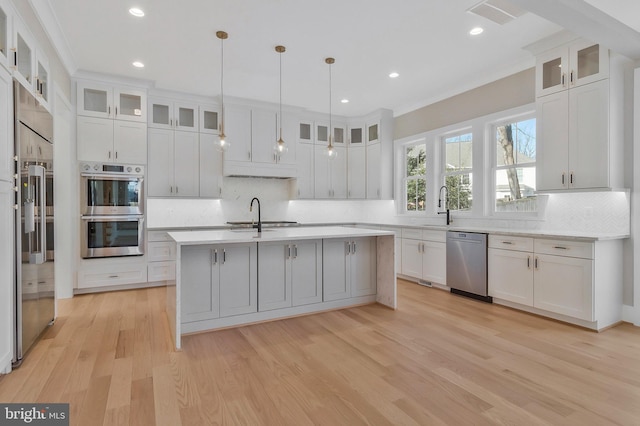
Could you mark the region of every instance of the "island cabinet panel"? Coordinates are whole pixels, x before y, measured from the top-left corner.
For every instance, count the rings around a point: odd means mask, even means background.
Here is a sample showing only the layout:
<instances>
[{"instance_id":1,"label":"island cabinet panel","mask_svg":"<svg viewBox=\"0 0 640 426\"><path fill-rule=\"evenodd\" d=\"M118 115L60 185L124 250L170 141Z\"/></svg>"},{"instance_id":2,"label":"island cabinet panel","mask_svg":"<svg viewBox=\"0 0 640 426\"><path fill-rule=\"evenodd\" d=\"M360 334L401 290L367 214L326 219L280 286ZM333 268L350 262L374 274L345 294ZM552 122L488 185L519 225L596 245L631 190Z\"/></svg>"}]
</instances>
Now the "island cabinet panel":
<instances>
[{"instance_id":1,"label":"island cabinet panel","mask_svg":"<svg viewBox=\"0 0 640 426\"><path fill-rule=\"evenodd\" d=\"M219 318L219 271L215 262L215 249L211 246L184 246L182 250L182 258L181 279L183 284L180 291L182 316L182 322L196 321L215 318Z\"/></svg>"},{"instance_id":2,"label":"island cabinet panel","mask_svg":"<svg viewBox=\"0 0 640 426\"><path fill-rule=\"evenodd\" d=\"M182 247L181 276L181 308L182 322L189 322L198 321L257 312L257 243L239 244L196 246L186 246Z\"/></svg>"},{"instance_id":3,"label":"island cabinet panel","mask_svg":"<svg viewBox=\"0 0 640 426\"><path fill-rule=\"evenodd\" d=\"M220 316L223 317L257 312L257 243L235 244L223 246L218 254L220 299Z\"/></svg>"},{"instance_id":4,"label":"island cabinet panel","mask_svg":"<svg viewBox=\"0 0 640 426\"><path fill-rule=\"evenodd\" d=\"M328 301L375 294L377 289L376 262L377 251L375 238L366 237L362 238L340 239L323 240L323 300Z\"/></svg>"},{"instance_id":5,"label":"island cabinet panel","mask_svg":"<svg viewBox=\"0 0 640 426\"><path fill-rule=\"evenodd\" d=\"M313 241L275 242L259 243L258 248L259 265L258 270L259 281L258 286L258 305L259 311L265 311L322 302L322 240L314 240Z\"/></svg>"}]
</instances>

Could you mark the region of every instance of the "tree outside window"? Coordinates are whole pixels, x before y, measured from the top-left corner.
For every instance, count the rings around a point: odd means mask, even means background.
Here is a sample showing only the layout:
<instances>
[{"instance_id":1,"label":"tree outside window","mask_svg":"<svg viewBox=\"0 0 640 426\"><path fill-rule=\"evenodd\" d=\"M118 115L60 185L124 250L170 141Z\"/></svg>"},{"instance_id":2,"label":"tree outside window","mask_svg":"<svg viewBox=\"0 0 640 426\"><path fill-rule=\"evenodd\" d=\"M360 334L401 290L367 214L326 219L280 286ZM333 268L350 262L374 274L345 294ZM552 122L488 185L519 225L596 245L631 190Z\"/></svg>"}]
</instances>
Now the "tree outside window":
<instances>
[{"instance_id":1,"label":"tree outside window","mask_svg":"<svg viewBox=\"0 0 640 426\"><path fill-rule=\"evenodd\" d=\"M537 208L537 199L535 194L536 186L536 121L534 117L497 126L495 134L496 146L495 191L495 212L535 212Z\"/></svg>"},{"instance_id":2,"label":"tree outside window","mask_svg":"<svg viewBox=\"0 0 640 426\"><path fill-rule=\"evenodd\" d=\"M464 133L443 138L443 142L445 154L444 175L444 180L447 191L447 202L446 209L461 211L471 210L472 204L472 163L473 143L472 133Z\"/></svg>"},{"instance_id":3,"label":"tree outside window","mask_svg":"<svg viewBox=\"0 0 640 426\"><path fill-rule=\"evenodd\" d=\"M421 144L405 148L405 160L406 172L405 178L406 212L421 211L425 211L426 191L426 144Z\"/></svg>"}]
</instances>

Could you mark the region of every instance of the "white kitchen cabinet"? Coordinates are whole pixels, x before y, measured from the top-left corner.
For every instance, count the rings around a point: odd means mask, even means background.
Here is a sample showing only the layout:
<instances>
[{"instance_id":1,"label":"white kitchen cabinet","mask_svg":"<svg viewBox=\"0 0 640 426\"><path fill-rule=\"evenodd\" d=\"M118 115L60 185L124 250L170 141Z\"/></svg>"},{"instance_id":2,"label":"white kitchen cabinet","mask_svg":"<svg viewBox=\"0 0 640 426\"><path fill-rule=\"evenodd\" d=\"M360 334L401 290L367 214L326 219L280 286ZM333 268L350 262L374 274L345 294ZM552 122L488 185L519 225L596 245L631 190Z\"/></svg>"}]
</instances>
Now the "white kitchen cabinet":
<instances>
[{"instance_id":1,"label":"white kitchen cabinet","mask_svg":"<svg viewBox=\"0 0 640 426\"><path fill-rule=\"evenodd\" d=\"M15 14L12 21L13 36L12 34L13 47L12 45L13 58L12 67L14 71L13 76L25 87L32 89L34 86L35 62L35 39L21 19Z\"/></svg>"},{"instance_id":2,"label":"white kitchen cabinet","mask_svg":"<svg viewBox=\"0 0 640 426\"><path fill-rule=\"evenodd\" d=\"M365 144L365 125L361 123L351 123L348 129L349 139L348 141L350 145L360 146Z\"/></svg>"},{"instance_id":3,"label":"white kitchen cabinet","mask_svg":"<svg viewBox=\"0 0 640 426\"><path fill-rule=\"evenodd\" d=\"M199 197L200 172L199 174L200 151L198 133L149 128L148 192L151 197Z\"/></svg>"},{"instance_id":4,"label":"white kitchen cabinet","mask_svg":"<svg viewBox=\"0 0 640 426\"><path fill-rule=\"evenodd\" d=\"M539 190L588 189L610 188L612 183L610 176L609 117L609 79L581 86L570 90L556 93L542 97L537 100L537 129L539 141L537 159L539 169L537 186Z\"/></svg>"},{"instance_id":5,"label":"white kitchen cabinet","mask_svg":"<svg viewBox=\"0 0 640 426\"><path fill-rule=\"evenodd\" d=\"M0 65L4 66L8 70L10 70L13 63L12 39L13 35L12 27L12 23L14 12L9 0L0 0Z\"/></svg>"},{"instance_id":6,"label":"white kitchen cabinet","mask_svg":"<svg viewBox=\"0 0 640 426\"><path fill-rule=\"evenodd\" d=\"M129 258L83 259L78 269L77 276L77 288L79 292L96 291L104 291L104 289L115 288L125 285L138 284L147 282L147 262L141 257L131 257Z\"/></svg>"},{"instance_id":7,"label":"white kitchen cabinet","mask_svg":"<svg viewBox=\"0 0 640 426\"><path fill-rule=\"evenodd\" d=\"M402 264L401 273L404 275L433 283L446 285L446 232L434 230L423 230L416 228L402 228Z\"/></svg>"},{"instance_id":8,"label":"white kitchen cabinet","mask_svg":"<svg viewBox=\"0 0 640 426\"><path fill-rule=\"evenodd\" d=\"M583 40L579 40L543 53L537 57L536 66L536 96L542 96L604 79L609 77L609 53L607 49L598 44Z\"/></svg>"},{"instance_id":9,"label":"white kitchen cabinet","mask_svg":"<svg viewBox=\"0 0 640 426\"><path fill-rule=\"evenodd\" d=\"M309 143L298 143L296 155L297 167L297 198L302 199L313 199L315 195L315 172L314 145Z\"/></svg>"},{"instance_id":10,"label":"white kitchen cabinet","mask_svg":"<svg viewBox=\"0 0 640 426\"><path fill-rule=\"evenodd\" d=\"M225 108L224 125L224 131L230 145L224 153L224 159L225 163L228 161L251 162L251 109L233 106L229 106Z\"/></svg>"},{"instance_id":11,"label":"white kitchen cabinet","mask_svg":"<svg viewBox=\"0 0 640 426\"><path fill-rule=\"evenodd\" d=\"M342 199L347 198L347 150L343 147L334 147L338 154L336 158L330 160L326 154L326 146L316 145L314 154L315 198L331 198Z\"/></svg>"},{"instance_id":12,"label":"white kitchen cabinet","mask_svg":"<svg viewBox=\"0 0 640 426\"><path fill-rule=\"evenodd\" d=\"M521 304L527 306L533 306L534 282L534 263L535 259L533 254L534 242L533 238L516 236L489 235L488 244L488 294L493 297Z\"/></svg>"},{"instance_id":13,"label":"white kitchen cabinet","mask_svg":"<svg viewBox=\"0 0 640 426\"><path fill-rule=\"evenodd\" d=\"M103 119L91 117L77 116L78 160L103 162L145 164L147 160L147 129L144 123L129 122L125 121Z\"/></svg>"},{"instance_id":14,"label":"white kitchen cabinet","mask_svg":"<svg viewBox=\"0 0 640 426\"><path fill-rule=\"evenodd\" d=\"M216 318L257 312L257 243L248 243L246 244L237 244L202 246L188 246L182 247L181 260L181 322L199 321Z\"/></svg>"},{"instance_id":15,"label":"white kitchen cabinet","mask_svg":"<svg viewBox=\"0 0 640 426\"><path fill-rule=\"evenodd\" d=\"M213 134L200 133L199 154L199 195L203 198L220 198L222 195L223 178L222 177L222 153L217 149L216 144L217 136Z\"/></svg>"},{"instance_id":16,"label":"white kitchen cabinet","mask_svg":"<svg viewBox=\"0 0 640 426\"><path fill-rule=\"evenodd\" d=\"M593 263L592 259L586 259L542 254L536 255L534 281L534 307L588 321L594 321L593 312Z\"/></svg>"},{"instance_id":17,"label":"white kitchen cabinet","mask_svg":"<svg viewBox=\"0 0 640 426\"><path fill-rule=\"evenodd\" d=\"M149 117L148 126L158 128L195 132L199 132L199 106L195 103L184 102L161 98L154 98L150 97L148 103Z\"/></svg>"},{"instance_id":18,"label":"white kitchen cabinet","mask_svg":"<svg viewBox=\"0 0 640 426\"><path fill-rule=\"evenodd\" d=\"M347 150L347 170L348 198L353 199L362 199L366 198L366 155L367 151L364 146L357 146L349 146Z\"/></svg>"},{"instance_id":19,"label":"white kitchen cabinet","mask_svg":"<svg viewBox=\"0 0 640 426\"><path fill-rule=\"evenodd\" d=\"M328 239L323 241L323 301L329 301L374 294L376 293L376 238L355 238L353 239Z\"/></svg>"},{"instance_id":20,"label":"white kitchen cabinet","mask_svg":"<svg viewBox=\"0 0 640 426\"><path fill-rule=\"evenodd\" d=\"M371 123L367 124L367 144L372 144L381 142L380 141L380 132L379 134L380 127L380 123L378 122L373 122L375 123Z\"/></svg>"},{"instance_id":21,"label":"white kitchen cabinet","mask_svg":"<svg viewBox=\"0 0 640 426\"><path fill-rule=\"evenodd\" d=\"M254 109L251 112L251 161L258 163L276 163L277 159L273 149L278 137L277 134L277 114L273 111Z\"/></svg>"},{"instance_id":22,"label":"white kitchen cabinet","mask_svg":"<svg viewBox=\"0 0 640 426\"><path fill-rule=\"evenodd\" d=\"M147 251L148 268L147 277L148 282L154 282L171 280L175 280L176 260L176 244L169 236L167 231L152 230L148 231L147 240L148 240Z\"/></svg>"},{"instance_id":23,"label":"white kitchen cabinet","mask_svg":"<svg viewBox=\"0 0 640 426\"><path fill-rule=\"evenodd\" d=\"M200 105L199 110L199 129L201 134L208 134L217 135L219 134L220 112L220 108L215 105Z\"/></svg>"},{"instance_id":24,"label":"white kitchen cabinet","mask_svg":"<svg viewBox=\"0 0 640 426\"><path fill-rule=\"evenodd\" d=\"M50 93L51 95L50 86L49 63L48 59L42 50L37 48L35 56L35 67L34 88L33 86L34 93L40 104L42 104L46 109L50 110Z\"/></svg>"},{"instance_id":25,"label":"white kitchen cabinet","mask_svg":"<svg viewBox=\"0 0 640 426\"><path fill-rule=\"evenodd\" d=\"M322 302L322 240L312 240L310 241L297 241L293 243L272 242L266 243L259 243L258 248L259 268L258 273L260 278L258 287L259 311L265 311Z\"/></svg>"},{"instance_id":26,"label":"white kitchen cabinet","mask_svg":"<svg viewBox=\"0 0 640 426\"><path fill-rule=\"evenodd\" d=\"M315 138L314 135L314 125L312 121L301 121L301 119L298 123L297 142L301 143L305 143L309 144L314 143Z\"/></svg>"},{"instance_id":27,"label":"white kitchen cabinet","mask_svg":"<svg viewBox=\"0 0 640 426\"><path fill-rule=\"evenodd\" d=\"M147 118L146 91L140 89L119 87L115 87L104 84L86 81L78 81L77 86L77 114L81 116L130 121L142 122L147 123Z\"/></svg>"},{"instance_id":28,"label":"white kitchen cabinet","mask_svg":"<svg viewBox=\"0 0 640 426\"><path fill-rule=\"evenodd\" d=\"M0 181L4 181L13 183L14 166L13 157L14 150L13 133L14 124L13 117L13 86L10 74L0 67Z\"/></svg>"}]
</instances>

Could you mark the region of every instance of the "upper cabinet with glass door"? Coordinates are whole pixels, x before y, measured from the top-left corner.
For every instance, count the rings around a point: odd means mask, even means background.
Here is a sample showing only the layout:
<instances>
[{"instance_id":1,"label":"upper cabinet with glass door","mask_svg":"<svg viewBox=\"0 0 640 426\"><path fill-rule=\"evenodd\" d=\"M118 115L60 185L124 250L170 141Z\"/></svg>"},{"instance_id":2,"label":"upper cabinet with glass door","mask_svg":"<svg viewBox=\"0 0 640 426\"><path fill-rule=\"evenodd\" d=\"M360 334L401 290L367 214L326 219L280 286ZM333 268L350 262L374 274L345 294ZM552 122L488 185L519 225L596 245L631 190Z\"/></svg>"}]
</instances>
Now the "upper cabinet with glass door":
<instances>
[{"instance_id":1,"label":"upper cabinet with glass door","mask_svg":"<svg viewBox=\"0 0 640 426\"><path fill-rule=\"evenodd\" d=\"M380 142L379 129L379 124L380 123L376 122L375 123L371 123L367 125L367 143L370 144L376 143Z\"/></svg>"},{"instance_id":2,"label":"upper cabinet with glass door","mask_svg":"<svg viewBox=\"0 0 640 426\"><path fill-rule=\"evenodd\" d=\"M221 117L219 107L214 105L200 105L199 110L199 121L200 133L211 134L215 135L219 134L219 125Z\"/></svg>"},{"instance_id":3,"label":"upper cabinet with glass door","mask_svg":"<svg viewBox=\"0 0 640 426\"><path fill-rule=\"evenodd\" d=\"M10 4L7 0L0 0L0 65L4 66L7 70L11 70L13 63L12 41L13 35L11 24L12 24L12 12Z\"/></svg>"},{"instance_id":4,"label":"upper cabinet with glass door","mask_svg":"<svg viewBox=\"0 0 640 426\"><path fill-rule=\"evenodd\" d=\"M12 65L14 72L14 77L25 87L30 88L34 88L35 41L29 30L24 25L20 19L14 16L13 23L13 30Z\"/></svg>"},{"instance_id":5,"label":"upper cabinet with glass door","mask_svg":"<svg viewBox=\"0 0 640 426\"><path fill-rule=\"evenodd\" d=\"M365 126L362 124L350 124L348 131L348 137L349 137L348 141L350 145L355 145L357 146L364 145L366 140L365 135Z\"/></svg>"},{"instance_id":6,"label":"upper cabinet with glass door","mask_svg":"<svg viewBox=\"0 0 640 426\"><path fill-rule=\"evenodd\" d=\"M111 86L99 83L79 81L77 85L77 114L83 116L115 119L129 121L146 122L147 118L146 92L143 90L119 88L115 88Z\"/></svg>"},{"instance_id":7,"label":"upper cabinet with glass door","mask_svg":"<svg viewBox=\"0 0 640 426\"><path fill-rule=\"evenodd\" d=\"M549 51L538 56L536 68L536 96L542 96L597 81L609 77L609 51L601 45L585 41L577 41Z\"/></svg>"},{"instance_id":8,"label":"upper cabinet with glass door","mask_svg":"<svg viewBox=\"0 0 640 426\"><path fill-rule=\"evenodd\" d=\"M151 127L185 131L198 132L199 128L198 124L199 114L198 105L194 103L181 102L160 98L149 98L149 119L148 126Z\"/></svg>"},{"instance_id":9,"label":"upper cabinet with glass door","mask_svg":"<svg viewBox=\"0 0 640 426\"><path fill-rule=\"evenodd\" d=\"M47 108L49 107L50 97L50 86L49 63L48 59L39 48L36 52L35 70L34 87L36 96L40 102L42 104Z\"/></svg>"}]
</instances>

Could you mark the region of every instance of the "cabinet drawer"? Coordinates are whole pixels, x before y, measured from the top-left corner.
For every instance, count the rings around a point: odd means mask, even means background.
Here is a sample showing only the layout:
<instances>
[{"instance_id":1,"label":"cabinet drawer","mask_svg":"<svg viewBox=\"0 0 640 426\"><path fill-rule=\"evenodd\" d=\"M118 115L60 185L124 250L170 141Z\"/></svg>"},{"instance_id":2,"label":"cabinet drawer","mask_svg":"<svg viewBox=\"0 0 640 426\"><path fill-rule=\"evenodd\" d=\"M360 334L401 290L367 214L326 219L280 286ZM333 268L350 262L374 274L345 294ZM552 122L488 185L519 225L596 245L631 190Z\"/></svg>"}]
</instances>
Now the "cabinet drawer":
<instances>
[{"instance_id":1,"label":"cabinet drawer","mask_svg":"<svg viewBox=\"0 0 640 426\"><path fill-rule=\"evenodd\" d=\"M153 262L149 263L148 268L148 282L164 281L169 280L175 280L176 275L175 272L175 261L167 261L165 262Z\"/></svg>"},{"instance_id":2,"label":"cabinet drawer","mask_svg":"<svg viewBox=\"0 0 640 426\"><path fill-rule=\"evenodd\" d=\"M149 262L168 261L175 261L176 255L176 244L173 242L148 242L148 258Z\"/></svg>"},{"instance_id":3,"label":"cabinet drawer","mask_svg":"<svg viewBox=\"0 0 640 426\"><path fill-rule=\"evenodd\" d=\"M167 234L172 231L148 231L147 239L151 242L168 241L173 241L173 239Z\"/></svg>"},{"instance_id":4,"label":"cabinet drawer","mask_svg":"<svg viewBox=\"0 0 640 426\"><path fill-rule=\"evenodd\" d=\"M507 250L526 251L532 252L534 248L533 238L528 237L524 237L503 235L489 235L488 245L490 248L494 248Z\"/></svg>"},{"instance_id":5,"label":"cabinet drawer","mask_svg":"<svg viewBox=\"0 0 640 426\"><path fill-rule=\"evenodd\" d=\"M78 288L90 288L112 286L128 284L144 283L147 282L147 270L146 266L136 266L136 268L115 270L110 272L94 272L90 270L78 272Z\"/></svg>"},{"instance_id":6,"label":"cabinet drawer","mask_svg":"<svg viewBox=\"0 0 640 426\"><path fill-rule=\"evenodd\" d=\"M589 259L593 259L594 245L590 242L584 242L563 240L541 239L534 239L534 251L538 254L546 254Z\"/></svg>"},{"instance_id":7,"label":"cabinet drawer","mask_svg":"<svg viewBox=\"0 0 640 426\"><path fill-rule=\"evenodd\" d=\"M422 233L422 239L426 241L445 242L446 242L446 231L430 230L423 230Z\"/></svg>"},{"instance_id":8,"label":"cabinet drawer","mask_svg":"<svg viewBox=\"0 0 640 426\"><path fill-rule=\"evenodd\" d=\"M423 230L418 228L402 228L401 236L405 239L410 239L421 240L422 238L422 234Z\"/></svg>"}]
</instances>

